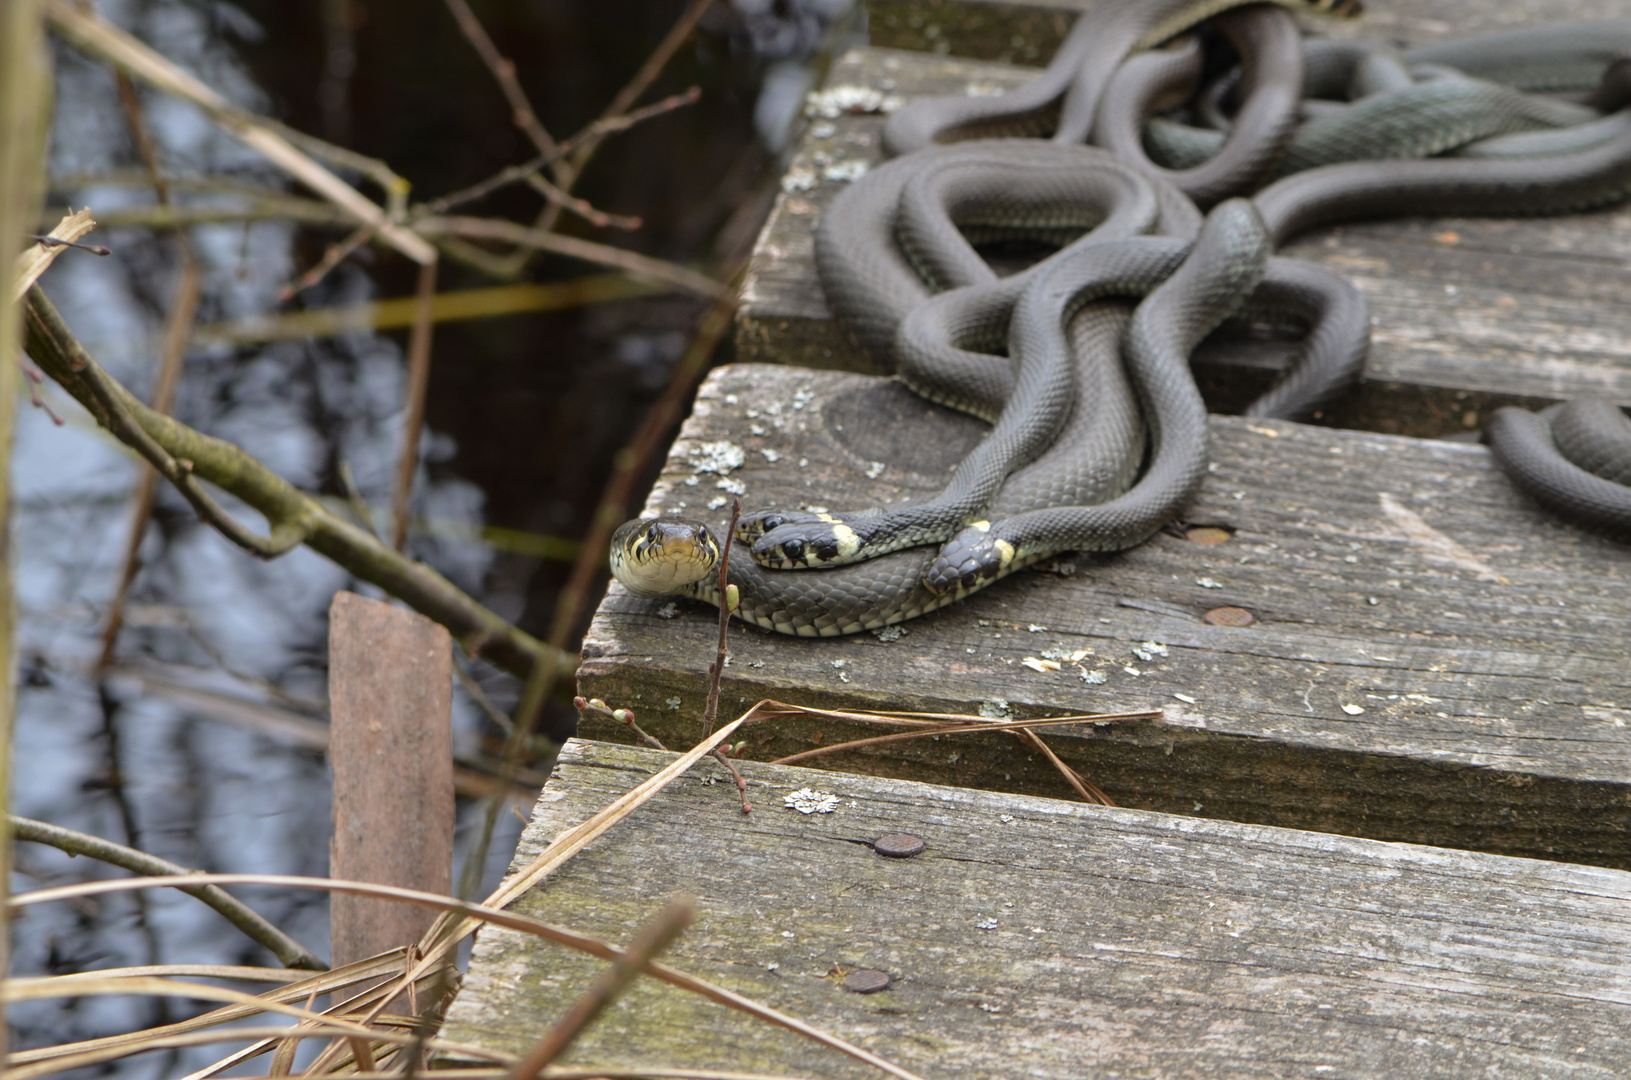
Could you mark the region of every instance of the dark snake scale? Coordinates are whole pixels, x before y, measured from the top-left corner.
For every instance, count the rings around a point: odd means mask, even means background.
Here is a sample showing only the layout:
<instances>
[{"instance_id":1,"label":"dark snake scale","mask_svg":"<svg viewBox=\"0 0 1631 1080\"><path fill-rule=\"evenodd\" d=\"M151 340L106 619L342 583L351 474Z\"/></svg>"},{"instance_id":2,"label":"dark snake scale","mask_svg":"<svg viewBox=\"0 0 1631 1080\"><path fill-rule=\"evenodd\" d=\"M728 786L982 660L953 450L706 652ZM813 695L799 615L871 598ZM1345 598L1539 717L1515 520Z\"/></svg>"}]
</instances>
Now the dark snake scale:
<instances>
[{"instance_id":1,"label":"dark snake scale","mask_svg":"<svg viewBox=\"0 0 1631 1080\"><path fill-rule=\"evenodd\" d=\"M1402 51L1369 41L1302 39L1287 9L1352 15L1352 0L1156 0L1139 4L1099 4L1080 19L1046 72L1005 97L927 99L894 114L884 136L894 160L875 168L836 197L814 235L818 269L830 307L862 346L917 394L992 423L940 493L905 505L828 515L772 508L743 515L729 572L744 619L783 633L824 637L877 628L935 610L1038 560L1063 552L1134 547L1180 514L1207 471L1206 410L1188 367L1195 345L1232 316L1300 331L1298 356L1246 415L1297 419L1331 403L1359 378L1369 344L1369 315L1359 291L1332 270L1271 254L1292 235L1335 222L1408 215L1571 213L1607 205L1631 194L1631 22L1605 21L1508 32ZM1485 432L1495 458L1521 488L1571 520L1631 541L1631 420L1609 401L1583 401L1537 413L1500 409ZM716 603L718 544L703 523L668 517L627 523L612 539L613 573L637 594L686 594ZM988 266L976 245L1016 239L1055 245L1057 252L1005 278ZM1204 86L1203 41L1187 33L1208 19L1240 65Z\"/></svg>"}]
</instances>

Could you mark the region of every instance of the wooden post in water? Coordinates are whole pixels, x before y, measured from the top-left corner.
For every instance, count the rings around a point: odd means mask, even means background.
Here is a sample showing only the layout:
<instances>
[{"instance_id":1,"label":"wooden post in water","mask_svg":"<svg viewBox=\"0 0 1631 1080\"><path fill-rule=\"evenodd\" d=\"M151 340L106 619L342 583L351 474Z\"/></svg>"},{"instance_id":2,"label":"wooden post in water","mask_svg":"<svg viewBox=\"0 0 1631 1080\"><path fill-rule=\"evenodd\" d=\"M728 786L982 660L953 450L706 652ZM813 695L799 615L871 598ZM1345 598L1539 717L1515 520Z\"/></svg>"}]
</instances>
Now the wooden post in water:
<instances>
[{"instance_id":1,"label":"wooden post in water","mask_svg":"<svg viewBox=\"0 0 1631 1080\"><path fill-rule=\"evenodd\" d=\"M454 811L451 736L451 639L446 629L422 616L347 592L337 593L330 609L330 695L334 833L331 850L330 877L451 894ZM331 963L338 966L417 941L436 916L432 910L392 901L336 894L331 899Z\"/></svg>"}]
</instances>

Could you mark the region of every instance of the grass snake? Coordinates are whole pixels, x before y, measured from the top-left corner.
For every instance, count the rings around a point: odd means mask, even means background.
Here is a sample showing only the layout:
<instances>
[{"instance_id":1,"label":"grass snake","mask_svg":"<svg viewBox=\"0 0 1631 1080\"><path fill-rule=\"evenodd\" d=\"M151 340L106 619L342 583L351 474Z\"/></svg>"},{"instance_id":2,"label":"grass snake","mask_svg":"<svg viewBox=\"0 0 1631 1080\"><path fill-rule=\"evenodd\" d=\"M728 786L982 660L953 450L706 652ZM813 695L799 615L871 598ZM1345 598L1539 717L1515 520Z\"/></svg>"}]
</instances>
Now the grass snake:
<instances>
[{"instance_id":1,"label":"grass snake","mask_svg":"<svg viewBox=\"0 0 1631 1080\"><path fill-rule=\"evenodd\" d=\"M1206 469L1206 412L1187 366L1194 345L1231 314L1292 324L1305 333L1299 358L1249 413L1294 418L1327 403L1359 375L1369 338L1364 299L1338 274L1270 253L1296 232L1340 221L1408 214L1554 214L1605 205L1631 192L1631 49L1631 23L1611 22L1516 31L1400 52L1381 44L1302 42L1280 8L1162 0L1141 6L1102 4L1080 19L1052 66L1027 88L1000 98L933 99L897 112L886 130L886 148L902 157L873 170L834 200L815 233L818 266L830 306L863 346L920 395L991 421L992 429L937 496L903 507L837 515L765 510L747 515L737 535L754 557L731 559L744 619L784 633L823 637L877 628L936 609L1045 556L1069 550L1117 550L1138 544L1180 512ZM1497 459L1527 491L1576 519L1631 539L1631 422L1610 403L1586 402L1535 414L1502 409L1486 433ZM666 518L628 523L612 538L613 573L638 594L679 593L718 603L713 571L719 547L703 523ZM1150 49L1222 10L1216 30L1242 60L1238 72L1201 87L1203 43L1195 37ZM1060 245L1057 253L1003 278L986 264L979 246L1021 237ZM1054 140L967 138L1049 128ZM1203 222L1195 202L1216 207Z\"/></svg>"}]
</instances>

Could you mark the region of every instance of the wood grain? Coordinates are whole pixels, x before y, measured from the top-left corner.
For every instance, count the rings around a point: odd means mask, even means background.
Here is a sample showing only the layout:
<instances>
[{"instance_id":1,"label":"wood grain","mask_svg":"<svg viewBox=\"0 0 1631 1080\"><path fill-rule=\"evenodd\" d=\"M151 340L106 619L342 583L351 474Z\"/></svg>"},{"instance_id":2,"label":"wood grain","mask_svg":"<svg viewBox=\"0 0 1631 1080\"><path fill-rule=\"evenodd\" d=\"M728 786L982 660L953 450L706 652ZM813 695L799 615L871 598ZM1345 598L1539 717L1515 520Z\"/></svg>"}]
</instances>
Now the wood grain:
<instances>
[{"instance_id":1,"label":"wood grain","mask_svg":"<svg viewBox=\"0 0 1631 1080\"><path fill-rule=\"evenodd\" d=\"M330 866L331 877L451 894L454 811L451 730L451 638L445 628L417 614L347 592L337 593L330 611L330 669L331 735L329 753L334 779L334 830ZM436 917L430 909L364 897L335 894L331 900L332 962L337 966L416 942Z\"/></svg>"},{"instance_id":2,"label":"wood grain","mask_svg":"<svg viewBox=\"0 0 1631 1080\"><path fill-rule=\"evenodd\" d=\"M758 811L746 820L704 762L514 905L516 911L621 943L675 891L697 895L699 919L665 960L826 1029L930 1078L1223 1077L1610 1077L1623 1075L1631 1027L1631 876L1627 873L781 767L746 765ZM813 1044L644 979L579 1041L563 1064L605 1068L714 1067L818 1077L876 1076ZM518 1054L554 1020L601 965L507 931L483 930L443 1038ZM574 741L567 746L521 843L517 864L671 759L657 752ZM882 859L866 843L893 831L921 836L927 849L909 860ZM838 796L833 813L804 815L783 807L784 795L807 786ZM864 997L838 988L843 972L878 968L892 976L891 989Z\"/></svg>"},{"instance_id":3,"label":"wood grain","mask_svg":"<svg viewBox=\"0 0 1631 1080\"><path fill-rule=\"evenodd\" d=\"M1217 416L1212 422L1213 469L1185 520L1228 530L1228 542L1207 546L1167 531L1124 555L1073 558L1019 575L931 616L906 624L898 638L794 639L736 625L721 715L768 696L818 706L1050 715L1164 707L1164 722L1072 728L1047 736L1059 753L1125 806L1631 868L1631 562L1624 547L1563 525L1513 490L1480 446ZM645 512L680 511L722 524L723 482L743 491L744 505L860 509L934 491L980 430L972 421L918 401L891 380L770 365L734 365L716 371L702 388ZM716 630L711 608L633 598L614 583L585 640L580 692L635 710L642 725L675 747L695 741ZM834 768L1049 795L1066 792L1051 768L1015 743L994 736L954 743L915 741L830 759ZM789 722L750 735L749 757L765 760L878 731L834 723ZM725 477L697 469L701 447L717 441L741 447L746 463ZM1253 614L1247 627L1209 625L1205 613L1229 605ZM1083 652L1082 661L1039 673L1024 663ZM620 725L586 723L585 735L623 739Z\"/></svg>"}]
</instances>

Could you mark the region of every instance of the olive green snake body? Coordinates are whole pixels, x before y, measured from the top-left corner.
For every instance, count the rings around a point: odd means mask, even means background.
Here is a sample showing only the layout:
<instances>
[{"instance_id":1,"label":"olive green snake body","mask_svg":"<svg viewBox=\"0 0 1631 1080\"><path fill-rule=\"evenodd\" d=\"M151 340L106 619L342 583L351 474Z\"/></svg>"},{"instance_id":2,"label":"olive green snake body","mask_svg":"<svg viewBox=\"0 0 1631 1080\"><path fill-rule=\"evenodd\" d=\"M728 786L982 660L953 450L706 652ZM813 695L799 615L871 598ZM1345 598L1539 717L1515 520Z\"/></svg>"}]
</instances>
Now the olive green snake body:
<instances>
[{"instance_id":1,"label":"olive green snake body","mask_svg":"<svg viewBox=\"0 0 1631 1080\"><path fill-rule=\"evenodd\" d=\"M891 118L885 145L906 155L874 170L835 199L816 232L817 261L830 306L860 343L921 395L992 421L993 429L938 496L897 509L833 515L768 510L745 516L729 570L746 620L785 633L822 637L876 628L936 609L1045 556L1068 550L1118 550L1139 543L1181 511L1205 472L1206 415L1186 362L1198 340L1233 313L1288 319L1306 332L1301 357L1250 413L1291 418L1319 408L1359 375L1368 341L1369 318L1360 294L1333 272L1269 254L1295 233L1338 221L1404 214L1554 214L1604 205L1631 192L1631 66L1631 23L1613 22L1518 32L1400 52L1370 44L1301 42L1282 9L1160 0L1132 7L1102 4L1081 19L1052 67L1015 95L921 101ZM1499 415L1489 434L1497 458L1528 491L1603 529L1631 530L1631 421L1600 402L1537 417ZM613 571L637 593L677 592L720 602L708 565L718 546L701 523L666 520L628 523L613 540ZM1229 84L1200 88L1197 43L1141 52L1226 7L1218 22L1245 64ZM1028 271L999 279L971 243L1017 235L1065 244ZM1054 143L1015 139L934 144L944 139L1033 128L1054 122ZM1180 122L1151 116L1177 94L1201 102ZM1573 91L1580 100L1532 97L1532 90ZM1191 201L1218 206L1203 224Z\"/></svg>"}]
</instances>

